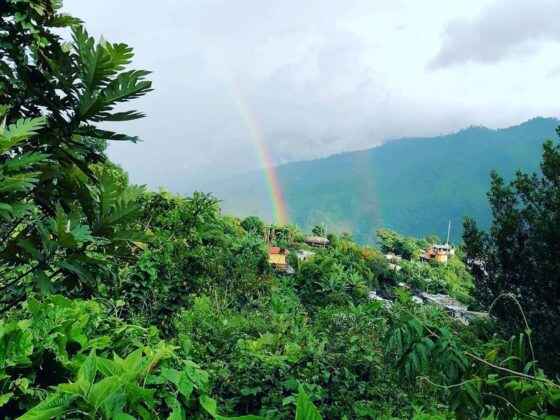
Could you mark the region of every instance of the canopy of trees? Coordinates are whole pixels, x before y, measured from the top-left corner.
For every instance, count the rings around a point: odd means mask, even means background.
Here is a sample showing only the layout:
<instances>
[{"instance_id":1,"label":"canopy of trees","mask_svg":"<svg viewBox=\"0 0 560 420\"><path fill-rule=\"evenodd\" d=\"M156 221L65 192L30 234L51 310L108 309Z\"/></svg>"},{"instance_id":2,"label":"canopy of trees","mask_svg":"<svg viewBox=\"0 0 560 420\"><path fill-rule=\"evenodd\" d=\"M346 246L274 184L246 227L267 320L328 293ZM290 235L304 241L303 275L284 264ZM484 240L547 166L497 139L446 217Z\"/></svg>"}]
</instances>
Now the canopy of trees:
<instances>
[{"instance_id":1,"label":"canopy of trees","mask_svg":"<svg viewBox=\"0 0 560 420\"><path fill-rule=\"evenodd\" d=\"M559 413L560 387L541 370L542 351L552 344L533 331L555 320L553 271L558 263L557 241L550 247L557 224L558 149L550 143L545 146L544 178L521 176L509 188L496 176L490 197L497 219L489 236L468 225L467 257L475 274L476 294L472 295L472 279L459 253L443 266L419 262L417 253L429 241L405 238L391 231L380 232L382 250L358 245L347 235L329 234L329 247L313 249L304 244L304 232L293 226L267 226L256 217L241 220L221 214L217 199L201 192L185 198L128 184L127 174L108 160L104 150L111 141L135 141L136 137L103 128L141 117L142 113L127 108L129 102L151 91L148 72L129 68L134 54L129 46L91 38L78 19L62 14L59 0L8 0L0 3L0 346L0 418L18 419L254 419L459 418L552 418ZM438 307L414 303L412 292L445 292L472 304L487 305L506 291L516 294L530 325L515 329L506 308L495 308L500 324L490 318L464 324ZM286 247L295 272L291 277L275 271L268 263L269 245ZM392 251L405 257L398 270L388 264L382 252ZM388 297L383 301L370 298L373 290ZM62 41L61 30L73 35L69 44ZM544 299L541 309L530 299ZM524 263L514 260L521 253ZM306 258L296 257L304 249Z\"/></svg>"},{"instance_id":2,"label":"canopy of trees","mask_svg":"<svg viewBox=\"0 0 560 420\"><path fill-rule=\"evenodd\" d=\"M558 304L560 297L560 146L548 140L543 147L542 175L519 173L509 185L496 173L492 173L492 185L488 195L494 219L489 233L479 231L474 220L466 219L464 239L469 263L475 275L478 299L485 306L495 306L495 312L508 332L526 328L531 332L539 358L543 364L555 373L560 369L560 308Z\"/></svg>"}]
</instances>

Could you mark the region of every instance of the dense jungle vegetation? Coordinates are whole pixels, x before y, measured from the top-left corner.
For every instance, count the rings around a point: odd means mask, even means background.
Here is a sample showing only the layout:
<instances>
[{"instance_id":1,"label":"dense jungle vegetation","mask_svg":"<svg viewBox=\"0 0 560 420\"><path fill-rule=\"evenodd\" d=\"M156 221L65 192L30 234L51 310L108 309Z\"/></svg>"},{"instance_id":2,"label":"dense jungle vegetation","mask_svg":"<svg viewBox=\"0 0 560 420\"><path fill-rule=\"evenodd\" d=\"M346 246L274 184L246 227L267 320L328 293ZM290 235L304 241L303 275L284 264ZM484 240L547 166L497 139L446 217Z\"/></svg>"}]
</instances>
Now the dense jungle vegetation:
<instances>
[{"instance_id":1,"label":"dense jungle vegetation","mask_svg":"<svg viewBox=\"0 0 560 420\"><path fill-rule=\"evenodd\" d=\"M0 7L0 418L34 419L206 419L454 419L560 418L559 358L560 148L553 141L545 142L541 175L520 174L509 184L494 173L488 199L494 215L490 232L480 231L472 219L465 220L464 243L446 265L421 262L418 257L436 238L414 239L384 229L378 232L380 249L356 244L349 235L329 235L329 246L313 249L314 255L302 262L295 251L310 248L303 243L304 233L294 226L273 226L274 245L288 248L294 275L281 275L269 266L264 222L253 216L242 220L221 214L218 199L203 193L182 197L129 184L126 173L106 158L108 141L134 141L138 139L106 128L144 116L123 106L152 90L148 71L131 69L132 49L124 44L92 39L78 19L62 14L59 0L6 0ZM450 294L473 309L489 311L491 316L464 324L436 306L417 304L412 295L419 291ZM403 256L398 272L384 256L388 251ZM368 298L374 289L390 301ZM69 44L59 34L72 33Z\"/></svg>"}]
</instances>

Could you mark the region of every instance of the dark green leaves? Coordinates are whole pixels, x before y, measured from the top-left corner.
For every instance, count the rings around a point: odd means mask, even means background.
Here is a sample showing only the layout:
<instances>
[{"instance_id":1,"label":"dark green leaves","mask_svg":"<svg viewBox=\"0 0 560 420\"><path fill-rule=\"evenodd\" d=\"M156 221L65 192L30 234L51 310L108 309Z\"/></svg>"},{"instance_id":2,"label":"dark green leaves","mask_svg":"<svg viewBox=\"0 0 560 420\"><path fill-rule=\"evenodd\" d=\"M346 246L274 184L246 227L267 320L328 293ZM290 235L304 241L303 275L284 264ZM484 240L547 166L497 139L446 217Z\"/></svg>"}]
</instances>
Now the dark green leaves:
<instances>
[{"instance_id":1,"label":"dark green leaves","mask_svg":"<svg viewBox=\"0 0 560 420\"><path fill-rule=\"evenodd\" d=\"M133 204L141 189L123 188L110 191L111 197L107 198L108 181L99 182L93 171L94 165L102 165L106 158L104 152L107 140L138 140L134 137L100 129L94 123L102 121L117 122L140 118L144 115L136 110L113 110L118 105L137 98L151 91L151 84L146 78L150 72L128 68L134 55L132 49L125 44L92 39L76 18L60 14L61 2L53 0L8 1L1 11L2 31L0 74L0 240L0 270L6 269L9 274L0 280L0 286L9 290L0 297L0 310L11 306L32 290L49 291L66 289L67 293L91 294L96 287L103 287L97 281L111 275L108 262L113 258L109 250L125 254L133 241L138 242L144 237L134 227L139 208ZM51 28L72 26L73 43L70 48ZM34 270L20 278L20 267Z\"/></svg>"},{"instance_id":2,"label":"dark green leaves","mask_svg":"<svg viewBox=\"0 0 560 420\"><path fill-rule=\"evenodd\" d=\"M131 71L122 73L108 83L107 86L98 91L92 92L85 92L80 101L79 116L81 120L89 120L98 122L103 121L124 121L143 117L143 114L133 111L121 112L114 114L110 113L117 104L129 101L140 97L151 91L151 82L145 80L145 77L150 73L145 71Z\"/></svg>"},{"instance_id":3,"label":"dark green leaves","mask_svg":"<svg viewBox=\"0 0 560 420\"><path fill-rule=\"evenodd\" d=\"M124 44L113 44L103 41L97 44L93 38L89 36L85 29L79 26L75 26L73 30L73 36L75 48L77 51L82 66L80 76L86 92L94 92L104 87L111 81L112 77L116 75L129 65L134 55L132 49Z\"/></svg>"},{"instance_id":4,"label":"dark green leaves","mask_svg":"<svg viewBox=\"0 0 560 420\"><path fill-rule=\"evenodd\" d=\"M143 117L142 113L135 111L128 111L112 113L113 108L120 103L135 99L151 91L151 82L144 80L150 72L137 70L125 71L126 66L131 62L133 55L132 49L124 44L114 44L104 41L98 43L81 27L74 27L74 46L79 58L81 66L80 78L83 91L79 103L79 111L78 115L81 121L126 121Z\"/></svg>"},{"instance_id":5,"label":"dark green leaves","mask_svg":"<svg viewBox=\"0 0 560 420\"><path fill-rule=\"evenodd\" d=\"M264 417L250 415L244 416L237 416L231 417L223 416L218 414L217 402L212 398L206 395L200 396L200 404L204 409L213 419L220 420L264 420Z\"/></svg>"}]
</instances>

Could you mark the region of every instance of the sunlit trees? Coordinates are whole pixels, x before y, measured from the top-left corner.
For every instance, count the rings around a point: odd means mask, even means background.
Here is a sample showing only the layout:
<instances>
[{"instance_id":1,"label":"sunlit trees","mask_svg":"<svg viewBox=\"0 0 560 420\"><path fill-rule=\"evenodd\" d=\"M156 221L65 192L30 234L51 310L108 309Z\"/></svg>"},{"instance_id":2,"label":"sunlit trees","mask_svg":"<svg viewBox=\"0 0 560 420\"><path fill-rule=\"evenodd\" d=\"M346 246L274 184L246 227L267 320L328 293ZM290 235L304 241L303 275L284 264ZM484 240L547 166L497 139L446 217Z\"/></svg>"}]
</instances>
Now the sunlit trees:
<instances>
[{"instance_id":1,"label":"sunlit trees","mask_svg":"<svg viewBox=\"0 0 560 420\"><path fill-rule=\"evenodd\" d=\"M389 229L379 229L376 233L381 249L385 253L394 253L401 256L406 259L411 259L416 258L423 252L427 242L418 240L414 238L401 235Z\"/></svg>"},{"instance_id":2,"label":"sunlit trees","mask_svg":"<svg viewBox=\"0 0 560 420\"><path fill-rule=\"evenodd\" d=\"M249 216L242 221L241 225L245 231L249 233L257 236L264 237L265 230L265 226L263 222L257 217L253 216Z\"/></svg>"}]
</instances>

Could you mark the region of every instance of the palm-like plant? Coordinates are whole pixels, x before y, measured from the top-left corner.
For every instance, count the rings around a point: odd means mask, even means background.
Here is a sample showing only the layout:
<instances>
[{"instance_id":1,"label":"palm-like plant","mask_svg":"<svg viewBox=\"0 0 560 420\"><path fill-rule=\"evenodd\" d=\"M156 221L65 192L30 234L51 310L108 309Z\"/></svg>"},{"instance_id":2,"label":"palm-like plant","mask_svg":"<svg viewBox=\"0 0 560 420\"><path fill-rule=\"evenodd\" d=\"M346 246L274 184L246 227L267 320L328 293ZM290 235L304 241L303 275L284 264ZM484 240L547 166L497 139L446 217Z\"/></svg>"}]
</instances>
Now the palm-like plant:
<instances>
[{"instance_id":1,"label":"palm-like plant","mask_svg":"<svg viewBox=\"0 0 560 420\"><path fill-rule=\"evenodd\" d=\"M9 304L26 295L30 278L45 291L56 283L70 289L84 289L84 282L89 283L88 291L107 265L108 256L102 252L108 248L126 250L126 244L142 237L133 230L138 211L137 198L142 189L120 185L108 176L98 177L92 167L106 161L105 151L107 140L136 141L136 137L96 127L98 122L120 122L142 118L143 114L135 110L116 111L116 107L150 92L152 83L145 79L149 72L127 69L133 57L133 50L126 45L94 40L75 18L61 14L61 0L7 0L0 8L0 132L0 286ZM73 35L71 44L66 44L53 28L69 28Z\"/></svg>"}]
</instances>

